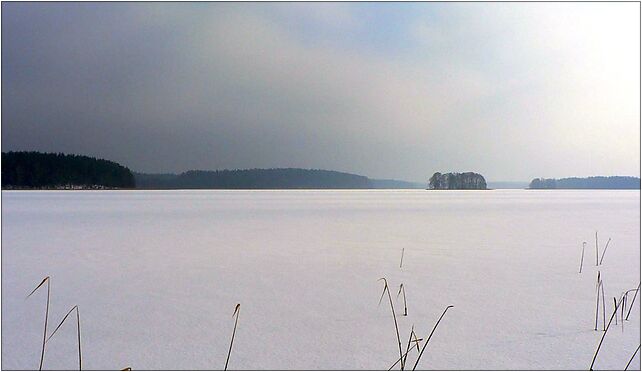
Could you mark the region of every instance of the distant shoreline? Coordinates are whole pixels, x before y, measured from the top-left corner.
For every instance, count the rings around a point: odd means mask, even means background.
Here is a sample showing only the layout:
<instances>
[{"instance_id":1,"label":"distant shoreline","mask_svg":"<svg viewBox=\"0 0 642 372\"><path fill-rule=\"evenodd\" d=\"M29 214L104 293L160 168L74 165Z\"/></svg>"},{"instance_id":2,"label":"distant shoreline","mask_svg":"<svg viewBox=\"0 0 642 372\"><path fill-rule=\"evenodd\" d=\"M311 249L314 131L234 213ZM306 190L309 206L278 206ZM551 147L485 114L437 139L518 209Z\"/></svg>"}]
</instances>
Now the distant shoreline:
<instances>
[{"instance_id":1,"label":"distant shoreline","mask_svg":"<svg viewBox=\"0 0 642 372\"><path fill-rule=\"evenodd\" d=\"M631 176L592 176L590 177L571 177L556 179L537 178L532 180L528 187L530 189L554 189L558 190L563 189L570 189L574 190L579 189L605 189L609 190L618 189L640 189L640 178Z\"/></svg>"},{"instance_id":2,"label":"distant shoreline","mask_svg":"<svg viewBox=\"0 0 642 372\"><path fill-rule=\"evenodd\" d=\"M80 187L76 188L29 188L7 187L2 187L0 191L347 191L351 190L364 191L392 190L399 191L430 191L430 193L439 192L466 192L489 191L514 191L518 190L531 191L576 191L580 190L589 191L639 191L642 189L626 188L618 188L608 189L604 188L548 189L512 188L490 188L482 190L429 190L421 188L225 188L174 188L170 189L146 188L109 188L105 187L101 188Z\"/></svg>"},{"instance_id":3,"label":"distant shoreline","mask_svg":"<svg viewBox=\"0 0 642 372\"><path fill-rule=\"evenodd\" d=\"M241 190L426 190L430 188L429 182L418 182L389 179L376 179L357 174L321 169L281 168L205 170L191 170L177 174L169 173L150 174L133 172L123 165L107 160L78 155L32 152L2 152L2 190L74 190ZM537 178L530 182L508 181L484 181L483 189L507 189L514 190L525 189L616 190L621 189L640 190L640 178L627 176L596 176L583 178L576 177L556 179ZM465 189L470 187L455 187Z\"/></svg>"}]
</instances>

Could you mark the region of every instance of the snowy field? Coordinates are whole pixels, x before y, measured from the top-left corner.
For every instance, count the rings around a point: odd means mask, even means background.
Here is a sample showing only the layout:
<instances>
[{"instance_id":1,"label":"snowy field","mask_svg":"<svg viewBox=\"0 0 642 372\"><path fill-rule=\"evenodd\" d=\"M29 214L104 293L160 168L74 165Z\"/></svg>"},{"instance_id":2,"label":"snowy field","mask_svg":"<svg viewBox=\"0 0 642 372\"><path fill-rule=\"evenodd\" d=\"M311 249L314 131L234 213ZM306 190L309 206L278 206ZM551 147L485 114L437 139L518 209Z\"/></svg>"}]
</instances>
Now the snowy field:
<instances>
[{"instance_id":1,"label":"snowy field","mask_svg":"<svg viewBox=\"0 0 642 372\"><path fill-rule=\"evenodd\" d=\"M388 279L399 316L404 306L396 297L400 282L406 287L408 317L398 316L402 342L406 343L412 324L420 337L426 337L446 305L454 305L442 319L417 369L588 369L602 333L594 331L596 298L595 231L599 231L600 253L609 236L612 240L599 269L604 280L608 319L613 308L613 297L638 286L640 279L640 191L544 191L527 190L457 191L396 190L281 191L2 191L2 369L38 369L46 291L40 291L26 301L25 297L47 274L51 276L50 331L76 303L81 316L83 369L223 369L234 322L232 315L236 303L242 303L229 369L388 369L399 355L393 320L387 302L378 303L384 276ZM594 369L623 369L640 342L640 299L638 295L628 322L610 326ZM75 322L68 322L47 345L44 369L76 369L77 365ZM587 242L583 272L578 274L583 240ZM639 353L629 368L640 369ZM412 352L407 362L413 364L417 353ZM404 248L403 270L398 266Z\"/></svg>"}]
</instances>

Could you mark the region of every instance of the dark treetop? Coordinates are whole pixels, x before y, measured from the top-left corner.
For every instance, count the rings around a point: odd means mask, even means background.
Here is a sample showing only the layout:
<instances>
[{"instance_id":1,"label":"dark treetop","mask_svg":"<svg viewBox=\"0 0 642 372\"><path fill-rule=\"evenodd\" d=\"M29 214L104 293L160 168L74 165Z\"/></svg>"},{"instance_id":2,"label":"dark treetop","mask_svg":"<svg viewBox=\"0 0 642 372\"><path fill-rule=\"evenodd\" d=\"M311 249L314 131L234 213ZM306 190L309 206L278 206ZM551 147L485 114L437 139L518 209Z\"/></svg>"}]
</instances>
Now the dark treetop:
<instances>
[{"instance_id":1,"label":"dark treetop","mask_svg":"<svg viewBox=\"0 0 642 372\"><path fill-rule=\"evenodd\" d=\"M111 161L84 156L34 152L9 152L2 154L2 188L62 188L70 186L76 186L86 188L96 187L117 188L131 188L135 186L133 174L128 168Z\"/></svg>"}]
</instances>

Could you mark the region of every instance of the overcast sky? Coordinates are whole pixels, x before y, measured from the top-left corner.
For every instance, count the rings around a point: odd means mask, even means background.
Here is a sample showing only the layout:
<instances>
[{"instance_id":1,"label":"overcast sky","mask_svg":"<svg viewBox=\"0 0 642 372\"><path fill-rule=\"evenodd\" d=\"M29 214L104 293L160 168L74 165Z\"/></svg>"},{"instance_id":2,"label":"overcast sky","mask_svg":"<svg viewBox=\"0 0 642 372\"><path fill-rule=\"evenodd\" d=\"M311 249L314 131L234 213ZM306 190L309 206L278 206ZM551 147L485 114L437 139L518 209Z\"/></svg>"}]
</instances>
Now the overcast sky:
<instances>
[{"instance_id":1,"label":"overcast sky","mask_svg":"<svg viewBox=\"0 0 642 372\"><path fill-rule=\"evenodd\" d=\"M177 172L193 169L292 167L332 169L374 177L424 181L435 171L476 171L490 180L517 181L543 176L640 175L640 3L114 3L2 3L2 8L2 150L35 150L83 154L106 158L143 172Z\"/></svg>"}]
</instances>

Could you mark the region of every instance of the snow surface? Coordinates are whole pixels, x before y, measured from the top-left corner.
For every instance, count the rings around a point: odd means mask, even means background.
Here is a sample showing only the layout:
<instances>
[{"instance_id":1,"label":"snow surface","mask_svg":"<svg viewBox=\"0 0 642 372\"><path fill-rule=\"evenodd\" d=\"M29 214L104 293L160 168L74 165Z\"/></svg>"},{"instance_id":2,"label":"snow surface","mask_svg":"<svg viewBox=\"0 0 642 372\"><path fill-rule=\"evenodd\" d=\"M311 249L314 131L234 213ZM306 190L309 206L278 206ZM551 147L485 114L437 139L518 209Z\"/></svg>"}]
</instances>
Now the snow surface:
<instances>
[{"instance_id":1,"label":"snow surface","mask_svg":"<svg viewBox=\"0 0 642 372\"><path fill-rule=\"evenodd\" d=\"M229 369L387 369L399 356L393 321L385 299L377 306L382 287L381 276L389 280L398 316L404 308L395 295L401 281L406 288L409 316L398 318L402 341L406 344L412 324L421 338L427 335L446 306L453 304L431 340L417 369L588 369L602 332L595 332L595 230L599 230L600 249L612 238L601 269L607 301L607 321L613 307L613 297L638 286L640 279L640 191L509 190L475 191L379 190L199 191L2 191L2 369L34 369L38 367L46 290L24 299L44 276L51 275L50 331L75 303L81 310L83 369L223 369L234 322L232 315L236 303L242 303ZM640 296L627 323L609 329L594 369L622 369L640 342ZM47 346L44 369L76 369L77 365L75 323L66 323ZM587 242L583 272L578 273L582 241ZM629 369L640 369L639 353ZM417 352L412 352L407 362L414 363ZM398 268L404 247L403 269Z\"/></svg>"}]
</instances>

